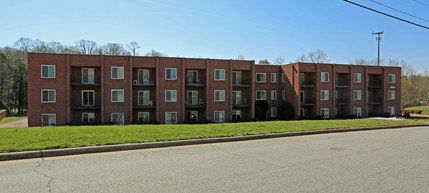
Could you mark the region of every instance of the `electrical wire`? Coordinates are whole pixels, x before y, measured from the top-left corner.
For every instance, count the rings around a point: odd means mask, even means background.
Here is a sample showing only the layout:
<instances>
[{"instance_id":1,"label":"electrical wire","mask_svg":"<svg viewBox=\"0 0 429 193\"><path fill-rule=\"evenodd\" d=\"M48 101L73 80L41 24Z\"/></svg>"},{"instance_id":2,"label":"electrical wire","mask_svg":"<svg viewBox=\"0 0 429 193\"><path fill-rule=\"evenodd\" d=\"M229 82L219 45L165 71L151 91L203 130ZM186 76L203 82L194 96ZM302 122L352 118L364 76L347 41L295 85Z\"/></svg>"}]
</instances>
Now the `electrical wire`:
<instances>
[{"instance_id":1,"label":"electrical wire","mask_svg":"<svg viewBox=\"0 0 429 193\"><path fill-rule=\"evenodd\" d=\"M425 6L428 6L429 8L429 4L424 3L416 0L412 0L414 1Z\"/></svg>"},{"instance_id":2,"label":"electrical wire","mask_svg":"<svg viewBox=\"0 0 429 193\"><path fill-rule=\"evenodd\" d=\"M378 2L374 0L369 0L375 3L388 8L396 11L407 15L413 17L424 21L429 22L429 20L424 19L413 15L402 11L389 6Z\"/></svg>"},{"instance_id":3,"label":"electrical wire","mask_svg":"<svg viewBox=\"0 0 429 193\"><path fill-rule=\"evenodd\" d=\"M342 0L344 1L355 5L361 7L378 13L386 16L391 17L398 20L414 25L427 29L429 29L429 27L418 24L401 18L385 13L368 7L364 6L348 0Z\"/></svg>"}]
</instances>

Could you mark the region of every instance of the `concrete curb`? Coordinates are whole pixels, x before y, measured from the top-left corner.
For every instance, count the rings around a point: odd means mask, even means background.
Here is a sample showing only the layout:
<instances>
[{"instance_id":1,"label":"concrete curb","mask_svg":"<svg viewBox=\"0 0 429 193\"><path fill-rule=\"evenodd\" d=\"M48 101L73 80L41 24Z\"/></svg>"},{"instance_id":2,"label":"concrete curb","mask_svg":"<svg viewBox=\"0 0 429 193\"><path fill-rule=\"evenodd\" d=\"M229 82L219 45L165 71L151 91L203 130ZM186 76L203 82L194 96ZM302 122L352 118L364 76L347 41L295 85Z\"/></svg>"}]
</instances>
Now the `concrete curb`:
<instances>
[{"instance_id":1,"label":"concrete curb","mask_svg":"<svg viewBox=\"0 0 429 193\"><path fill-rule=\"evenodd\" d=\"M297 136L321 134L347 132L358 131L373 130L392 129L410 127L416 127L429 126L429 124L421 124L417 125L405 125L389 126L377 127L361 128L339 129L332 129L305 131L273 134L261 135L254 135L230 137L185 140L173 141L153 142L143 143L125 144L111 145L97 146L83 147L59 149L31 151L7 153L0 153L0 161L13 160L20 159L37 158L59 156L81 154L95 153L127 150L140 149L145 149L166 147L190 145L215 143L239 141L262 139L271 138L275 138Z\"/></svg>"}]
</instances>

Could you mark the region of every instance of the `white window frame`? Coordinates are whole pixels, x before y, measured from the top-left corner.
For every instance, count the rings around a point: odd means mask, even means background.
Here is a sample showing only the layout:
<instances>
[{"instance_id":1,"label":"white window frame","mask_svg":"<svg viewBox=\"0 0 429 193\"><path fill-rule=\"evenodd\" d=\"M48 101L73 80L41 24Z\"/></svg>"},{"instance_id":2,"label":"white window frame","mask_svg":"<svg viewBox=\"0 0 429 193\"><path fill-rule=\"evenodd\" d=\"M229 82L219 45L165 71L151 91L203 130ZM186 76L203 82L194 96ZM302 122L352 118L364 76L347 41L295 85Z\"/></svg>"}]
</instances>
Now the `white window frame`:
<instances>
[{"instance_id":1,"label":"white window frame","mask_svg":"<svg viewBox=\"0 0 429 193\"><path fill-rule=\"evenodd\" d=\"M266 73L256 73L256 83L266 83ZM264 79L265 80L259 80L258 82L258 75L263 75Z\"/></svg>"},{"instance_id":2,"label":"white window frame","mask_svg":"<svg viewBox=\"0 0 429 193\"><path fill-rule=\"evenodd\" d=\"M226 96L225 95L225 90L214 90L214 101L216 102L220 102L225 101ZM216 92L219 92L219 98L217 101L216 98ZM221 99L221 94L223 91L223 99Z\"/></svg>"},{"instance_id":3,"label":"white window frame","mask_svg":"<svg viewBox=\"0 0 429 193\"><path fill-rule=\"evenodd\" d=\"M137 121L139 123L147 123L150 122L150 112L145 111L143 112L138 112L138 116ZM144 119L144 115L147 114L148 118L148 119L146 122ZM142 119L142 121L140 122L140 116Z\"/></svg>"},{"instance_id":4,"label":"white window frame","mask_svg":"<svg viewBox=\"0 0 429 193\"><path fill-rule=\"evenodd\" d=\"M124 89L111 89L111 102L124 102L125 98L125 94ZM115 92L121 92L121 90L123 94L123 98L122 101L117 100L119 101L113 101L113 92L117 91Z\"/></svg>"},{"instance_id":5,"label":"white window frame","mask_svg":"<svg viewBox=\"0 0 429 193\"><path fill-rule=\"evenodd\" d=\"M287 78L285 73L282 73L282 83L286 83L286 80Z\"/></svg>"},{"instance_id":6,"label":"white window frame","mask_svg":"<svg viewBox=\"0 0 429 193\"><path fill-rule=\"evenodd\" d=\"M320 111L320 115L324 118L329 118L329 108L321 108ZM326 116L323 114L323 112L325 109L327 113Z\"/></svg>"},{"instance_id":7,"label":"white window frame","mask_svg":"<svg viewBox=\"0 0 429 193\"><path fill-rule=\"evenodd\" d=\"M396 94L396 91L394 90L388 90L388 100L395 100L396 99L396 95L395 97Z\"/></svg>"},{"instance_id":8,"label":"white window frame","mask_svg":"<svg viewBox=\"0 0 429 193\"><path fill-rule=\"evenodd\" d=\"M41 125L42 127L46 127L47 126L43 125L43 117L44 115L51 116L53 115L54 117L55 123L52 125L46 125L49 126L56 126L56 113L42 113L41 116Z\"/></svg>"},{"instance_id":9,"label":"white window frame","mask_svg":"<svg viewBox=\"0 0 429 193\"><path fill-rule=\"evenodd\" d=\"M321 72L321 82L329 82L329 72ZM327 80L324 79L325 76L323 75L327 74Z\"/></svg>"},{"instance_id":10,"label":"white window frame","mask_svg":"<svg viewBox=\"0 0 429 193\"><path fill-rule=\"evenodd\" d=\"M362 94L361 90L354 90L353 93L353 99L356 100L361 100L362 98ZM356 94L359 93L359 95Z\"/></svg>"},{"instance_id":11,"label":"white window frame","mask_svg":"<svg viewBox=\"0 0 429 193\"><path fill-rule=\"evenodd\" d=\"M165 91L164 95L165 93L164 99L165 97L165 102L177 102L177 90L165 90ZM175 96L174 101L173 98L171 98L172 100L167 100L167 92L174 92L175 94ZM171 97L171 93L170 96Z\"/></svg>"},{"instance_id":12,"label":"white window frame","mask_svg":"<svg viewBox=\"0 0 429 193\"><path fill-rule=\"evenodd\" d=\"M242 83L242 72L240 71L232 71L232 75L233 79L232 82L233 80L233 85L241 85ZM234 73L236 77L235 82L234 81Z\"/></svg>"},{"instance_id":13,"label":"white window frame","mask_svg":"<svg viewBox=\"0 0 429 193\"><path fill-rule=\"evenodd\" d=\"M286 100L286 91L284 90L282 90L282 100Z\"/></svg>"},{"instance_id":14,"label":"white window frame","mask_svg":"<svg viewBox=\"0 0 429 193\"><path fill-rule=\"evenodd\" d=\"M138 69L137 74L137 82L140 84L146 85L150 83L150 70L148 69ZM145 82L144 72L147 71L148 73L147 82ZM142 78L143 80L140 79L140 73L142 74Z\"/></svg>"},{"instance_id":15,"label":"white window frame","mask_svg":"<svg viewBox=\"0 0 429 193\"><path fill-rule=\"evenodd\" d=\"M242 119L242 111L240 110L232 110L232 120L234 120L234 116L235 116L235 120L238 120ZM237 115L241 117L238 119L237 116Z\"/></svg>"},{"instance_id":16,"label":"white window frame","mask_svg":"<svg viewBox=\"0 0 429 193\"><path fill-rule=\"evenodd\" d=\"M214 80L217 81L225 81L225 74L226 76L225 72L225 69L214 69ZM219 79L216 78L216 72L219 71L219 77L218 77ZM221 75L221 74L223 73L223 79Z\"/></svg>"},{"instance_id":17,"label":"white window frame","mask_svg":"<svg viewBox=\"0 0 429 193\"><path fill-rule=\"evenodd\" d=\"M271 83L276 83L277 81L277 73L271 73Z\"/></svg>"},{"instance_id":18,"label":"white window frame","mask_svg":"<svg viewBox=\"0 0 429 193\"><path fill-rule=\"evenodd\" d=\"M271 107L271 117L276 117L277 114L276 107Z\"/></svg>"},{"instance_id":19,"label":"white window frame","mask_svg":"<svg viewBox=\"0 0 429 193\"><path fill-rule=\"evenodd\" d=\"M150 90L138 90L137 101L139 106L147 106L149 105L150 97ZM144 104L144 93L147 93L145 92L149 93L148 104ZM140 93L143 93L142 98L143 96L143 103L141 104L139 99L140 95Z\"/></svg>"},{"instance_id":20,"label":"white window frame","mask_svg":"<svg viewBox=\"0 0 429 193\"><path fill-rule=\"evenodd\" d=\"M178 115L177 117L177 112L165 112L165 124L176 124L177 123ZM176 118L175 122L171 122L171 121L170 119L167 123L167 114L175 114L176 116ZM171 118L171 115L170 116Z\"/></svg>"},{"instance_id":21,"label":"white window frame","mask_svg":"<svg viewBox=\"0 0 429 193\"><path fill-rule=\"evenodd\" d=\"M395 107L391 106L388 107L388 111L390 114L390 116L395 116L396 112L396 111Z\"/></svg>"},{"instance_id":22,"label":"white window frame","mask_svg":"<svg viewBox=\"0 0 429 193\"><path fill-rule=\"evenodd\" d=\"M89 122L89 115L92 114L93 114L94 120L94 122L91 123L94 123L95 123L95 114L94 112L82 112L82 123L90 123L92 122ZM88 122L84 122L84 114L87 114L88 116Z\"/></svg>"},{"instance_id":23,"label":"white window frame","mask_svg":"<svg viewBox=\"0 0 429 193\"><path fill-rule=\"evenodd\" d=\"M178 76L177 68L169 68L165 68L165 80L177 80L177 74ZM173 78L167 78L168 72L167 74L167 70L173 70L174 69L175 71L175 77Z\"/></svg>"},{"instance_id":24,"label":"white window frame","mask_svg":"<svg viewBox=\"0 0 429 193\"><path fill-rule=\"evenodd\" d=\"M256 90L256 96L255 95L256 99L256 100L266 100L266 90ZM259 99L257 98L258 94L257 95L258 92L262 92L265 93L264 96L264 98L262 99L263 98Z\"/></svg>"},{"instance_id":25,"label":"white window frame","mask_svg":"<svg viewBox=\"0 0 429 193\"><path fill-rule=\"evenodd\" d=\"M41 78L56 78L56 66L54 65L41 65ZM49 67L54 67L54 76L53 77L49 77ZM43 74L43 67L48 67L48 77L44 77Z\"/></svg>"},{"instance_id":26,"label":"white window frame","mask_svg":"<svg viewBox=\"0 0 429 193\"><path fill-rule=\"evenodd\" d=\"M321 96L320 94L321 100L329 100L329 90L321 90ZM326 93L325 97L326 95L326 98L323 98L324 94L323 96L324 91Z\"/></svg>"},{"instance_id":27,"label":"white window frame","mask_svg":"<svg viewBox=\"0 0 429 193\"><path fill-rule=\"evenodd\" d=\"M82 90L81 96L82 102L82 106L95 106L95 91L93 90ZM93 94L93 99L92 104L94 105L84 105L84 94L83 93L86 92L92 92Z\"/></svg>"},{"instance_id":28,"label":"white window frame","mask_svg":"<svg viewBox=\"0 0 429 193\"><path fill-rule=\"evenodd\" d=\"M396 74L389 74L388 77L388 83L392 83L396 83ZM392 82L390 81L390 77L393 77L393 81Z\"/></svg>"},{"instance_id":29,"label":"white window frame","mask_svg":"<svg viewBox=\"0 0 429 193\"><path fill-rule=\"evenodd\" d=\"M81 80L82 84L94 84L95 82L95 69L93 68L82 68L81 71ZM90 69L91 70L93 71L93 81L91 82L87 81L89 82L84 82L84 74L83 72L85 69L88 70L88 73ZM89 78L89 73L87 74L88 76L88 80Z\"/></svg>"},{"instance_id":30,"label":"white window frame","mask_svg":"<svg viewBox=\"0 0 429 193\"><path fill-rule=\"evenodd\" d=\"M122 66L112 66L111 69L111 79L124 79L125 74L124 67ZM117 76L119 77L115 78L113 76L113 69L122 69L122 76L123 77L119 76L118 70L117 72Z\"/></svg>"},{"instance_id":31,"label":"white window frame","mask_svg":"<svg viewBox=\"0 0 429 193\"><path fill-rule=\"evenodd\" d=\"M362 111L361 107L354 107L353 110L353 114L357 117L362 117Z\"/></svg>"},{"instance_id":32,"label":"white window frame","mask_svg":"<svg viewBox=\"0 0 429 193\"><path fill-rule=\"evenodd\" d=\"M56 90L54 89L41 89L41 103L56 103ZM46 91L48 92L48 101L43 101L43 92ZM49 92L52 91L54 92L54 99L53 101L49 100Z\"/></svg>"},{"instance_id":33,"label":"white window frame","mask_svg":"<svg viewBox=\"0 0 429 193\"><path fill-rule=\"evenodd\" d=\"M361 83L362 81L362 74L360 73L354 73L354 83ZM358 76L358 81L357 79Z\"/></svg>"},{"instance_id":34,"label":"white window frame","mask_svg":"<svg viewBox=\"0 0 429 193\"><path fill-rule=\"evenodd\" d=\"M233 102L235 99L235 103L233 103L239 105L243 104L243 98L242 91L232 91L232 98Z\"/></svg>"},{"instance_id":35,"label":"white window frame","mask_svg":"<svg viewBox=\"0 0 429 193\"><path fill-rule=\"evenodd\" d=\"M125 123L125 116L124 112L112 112L111 115L111 120L112 124L114 122L113 119L114 121L113 116L115 114L123 115L123 118L121 123L117 124L118 125L124 125Z\"/></svg>"},{"instance_id":36,"label":"white window frame","mask_svg":"<svg viewBox=\"0 0 429 193\"><path fill-rule=\"evenodd\" d=\"M271 90L271 100L277 100L277 90Z\"/></svg>"},{"instance_id":37,"label":"white window frame","mask_svg":"<svg viewBox=\"0 0 429 193\"><path fill-rule=\"evenodd\" d=\"M188 81L188 84L195 84L197 83L196 80L199 80L198 76L199 72L198 70L187 70L186 73L186 81ZM195 73L196 75L196 76L192 78L188 76L191 74L192 74ZM193 80L191 81L193 82L189 82L189 79ZM195 80L195 83L194 81Z\"/></svg>"},{"instance_id":38,"label":"white window frame","mask_svg":"<svg viewBox=\"0 0 429 193\"><path fill-rule=\"evenodd\" d=\"M226 118L225 113L225 111L214 111L214 122L218 123L223 122L225 122L225 116ZM222 113L223 115L223 120L216 120L216 113Z\"/></svg>"},{"instance_id":39,"label":"white window frame","mask_svg":"<svg viewBox=\"0 0 429 193\"><path fill-rule=\"evenodd\" d=\"M199 101L198 91L196 90L188 90L186 93L186 101L188 105L198 105ZM191 93L191 100L189 97L189 93ZM196 98L193 97L195 96Z\"/></svg>"}]
</instances>

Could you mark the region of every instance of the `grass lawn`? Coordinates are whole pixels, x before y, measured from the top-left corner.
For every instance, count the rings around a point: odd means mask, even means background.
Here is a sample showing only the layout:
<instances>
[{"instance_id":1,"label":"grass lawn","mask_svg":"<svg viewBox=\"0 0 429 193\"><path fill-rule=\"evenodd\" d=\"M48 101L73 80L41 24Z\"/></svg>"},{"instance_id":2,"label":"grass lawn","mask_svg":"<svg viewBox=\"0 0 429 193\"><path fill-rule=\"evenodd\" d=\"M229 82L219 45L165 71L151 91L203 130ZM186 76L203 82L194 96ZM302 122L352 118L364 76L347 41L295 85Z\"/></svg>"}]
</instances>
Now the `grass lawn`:
<instances>
[{"instance_id":1,"label":"grass lawn","mask_svg":"<svg viewBox=\"0 0 429 193\"><path fill-rule=\"evenodd\" d=\"M337 128L350 128L380 126L401 125L418 124L427 123L426 120L401 120L395 121L389 120L367 119L355 119L353 120L319 120L297 121L281 121L259 122L233 123L194 125L186 125L182 124L172 125L137 125L115 126L69 126L47 127L5 128L0 128L0 152L11 152L31 150L37 150L99 145L148 142L191 139L250 135L259 134L280 133L310 130L317 130Z\"/></svg>"},{"instance_id":2,"label":"grass lawn","mask_svg":"<svg viewBox=\"0 0 429 193\"><path fill-rule=\"evenodd\" d=\"M24 118L27 116L12 116L10 117L6 117L1 120L0 119L0 123L8 122L11 121Z\"/></svg>"},{"instance_id":3,"label":"grass lawn","mask_svg":"<svg viewBox=\"0 0 429 193\"><path fill-rule=\"evenodd\" d=\"M413 107L405 108L408 110L421 110L423 111L422 114L429 114L429 107L427 106L417 106Z\"/></svg>"}]
</instances>

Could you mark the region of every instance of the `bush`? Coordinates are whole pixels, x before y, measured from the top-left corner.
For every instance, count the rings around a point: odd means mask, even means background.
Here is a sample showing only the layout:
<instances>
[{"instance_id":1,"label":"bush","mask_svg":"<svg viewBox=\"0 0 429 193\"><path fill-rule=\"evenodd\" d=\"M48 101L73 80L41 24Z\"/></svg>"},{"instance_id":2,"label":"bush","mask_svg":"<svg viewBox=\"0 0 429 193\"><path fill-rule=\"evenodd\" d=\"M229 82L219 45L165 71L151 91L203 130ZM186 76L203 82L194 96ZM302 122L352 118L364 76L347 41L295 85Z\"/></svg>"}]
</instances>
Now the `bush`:
<instances>
[{"instance_id":1,"label":"bush","mask_svg":"<svg viewBox=\"0 0 429 193\"><path fill-rule=\"evenodd\" d=\"M370 113L369 112L368 117L391 117L390 113L389 112L385 112L383 113Z\"/></svg>"},{"instance_id":2,"label":"bush","mask_svg":"<svg viewBox=\"0 0 429 193\"><path fill-rule=\"evenodd\" d=\"M323 118L323 116L321 115L303 115L305 116L300 116L299 119L302 120L322 120Z\"/></svg>"},{"instance_id":3,"label":"bush","mask_svg":"<svg viewBox=\"0 0 429 193\"><path fill-rule=\"evenodd\" d=\"M243 118L238 120L234 120L231 122L255 122L259 120L257 118L253 118L245 117Z\"/></svg>"},{"instance_id":4,"label":"bush","mask_svg":"<svg viewBox=\"0 0 429 193\"><path fill-rule=\"evenodd\" d=\"M135 122L132 124L139 125L158 125L161 123L157 121L151 121L149 122Z\"/></svg>"},{"instance_id":5,"label":"bush","mask_svg":"<svg viewBox=\"0 0 429 193\"><path fill-rule=\"evenodd\" d=\"M182 123L185 124L207 124L211 123L210 121L206 120L186 120Z\"/></svg>"},{"instance_id":6,"label":"bush","mask_svg":"<svg viewBox=\"0 0 429 193\"><path fill-rule=\"evenodd\" d=\"M279 106L278 117L279 120L290 120L294 119L295 114L295 110L292 104L287 102L286 102L284 103L283 103Z\"/></svg>"},{"instance_id":7,"label":"bush","mask_svg":"<svg viewBox=\"0 0 429 193\"><path fill-rule=\"evenodd\" d=\"M357 118L356 115L352 114L346 114L342 115L337 115L336 118L339 119L353 119Z\"/></svg>"}]
</instances>

